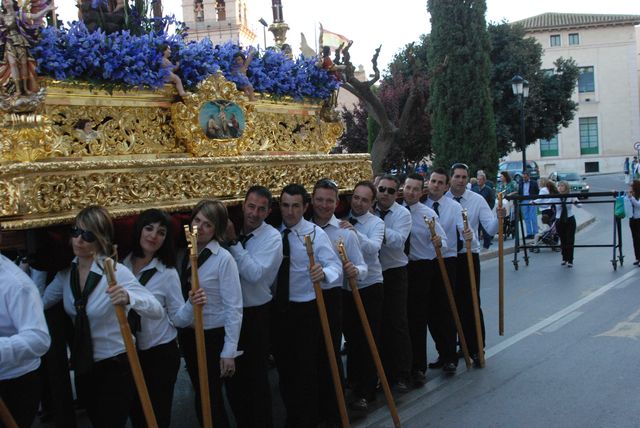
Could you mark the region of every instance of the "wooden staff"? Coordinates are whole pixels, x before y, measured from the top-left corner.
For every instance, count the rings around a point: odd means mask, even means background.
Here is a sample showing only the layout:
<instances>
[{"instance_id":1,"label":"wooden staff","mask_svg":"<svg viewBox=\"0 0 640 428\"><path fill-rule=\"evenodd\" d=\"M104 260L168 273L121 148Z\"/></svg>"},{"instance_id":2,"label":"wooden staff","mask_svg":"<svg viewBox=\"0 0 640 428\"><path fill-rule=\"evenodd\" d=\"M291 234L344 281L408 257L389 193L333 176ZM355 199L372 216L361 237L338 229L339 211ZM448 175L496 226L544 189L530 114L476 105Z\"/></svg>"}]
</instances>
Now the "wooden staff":
<instances>
[{"instance_id":1,"label":"wooden staff","mask_svg":"<svg viewBox=\"0 0 640 428\"><path fill-rule=\"evenodd\" d=\"M113 305L118 321L122 337L124 342L129 363L131 368L132 374L140 400L145 418L148 427L157 428L157 423L140 363L130 328L123 305ZM111 258L107 256L104 260L104 271L107 277L108 285L109 289L117 285L117 281L115 273L115 261Z\"/></svg>"},{"instance_id":2,"label":"wooden staff","mask_svg":"<svg viewBox=\"0 0 640 428\"><path fill-rule=\"evenodd\" d=\"M210 402L210 394L208 378L208 368L207 364L203 317L203 306L198 304L193 306L195 326L194 327L196 343L197 359L202 418L203 426L209 428L213 427L212 420L212 414ZM193 226L193 231L191 232L188 225L184 225L184 229L190 254L191 272L191 290L194 292L200 288L199 284L198 267L198 256L197 239L198 233L197 226Z\"/></svg>"},{"instance_id":3,"label":"wooden staff","mask_svg":"<svg viewBox=\"0 0 640 428\"><path fill-rule=\"evenodd\" d=\"M476 331L478 351L479 364L482 369L485 365L484 352L484 343L483 343L479 304L478 300L476 279L472 251L472 243L471 239L466 239L466 249L470 282L470 288L472 299ZM466 209L463 209L462 213L465 231L469 230L468 217L468 213Z\"/></svg>"},{"instance_id":4,"label":"wooden staff","mask_svg":"<svg viewBox=\"0 0 640 428\"><path fill-rule=\"evenodd\" d=\"M320 282L313 283L324 340L329 361L337 400L338 408L343 428L349 427L349 421L347 413L345 400L339 375L337 362L330 331L328 319ZM314 254L310 235L305 235L304 239L311 269L315 264Z\"/></svg>"},{"instance_id":5,"label":"wooden staff","mask_svg":"<svg viewBox=\"0 0 640 428\"><path fill-rule=\"evenodd\" d=\"M503 217L499 215L498 218L498 256L499 278L499 335L504 336L504 258L504 250ZM497 195L498 201L498 208L500 211L503 207L503 192L499 192Z\"/></svg>"},{"instance_id":6,"label":"wooden staff","mask_svg":"<svg viewBox=\"0 0 640 428\"><path fill-rule=\"evenodd\" d=\"M389 409L395 426L397 428L401 426L400 420L394 400L383 368L379 354L371 329L363 304L355 278L349 278L349 283L356 308L365 334L376 369L378 376L380 380L387 403ZM339 241L337 244L338 251L342 260L343 264L349 262L343 242Z\"/></svg>"},{"instance_id":7,"label":"wooden staff","mask_svg":"<svg viewBox=\"0 0 640 428\"><path fill-rule=\"evenodd\" d=\"M470 368L472 364L462 326L459 316L448 273L441 250L441 248L434 245L440 271L447 295L450 308L456 327L457 332L467 368ZM428 218L425 214L424 220L428 227L432 236L433 237L437 236L435 229L435 220L432 218Z\"/></svg>"},{"instance_id":8,"label":"wooden staff","mask_svg":"<svg viewBox=\"0 0 640 428\"><path fill-rule=\"evenodd\" d=\"M2 399L0 397L0 420L6 428L19 428L17 424L10 411Z\"/></svg>"}]
</instances>

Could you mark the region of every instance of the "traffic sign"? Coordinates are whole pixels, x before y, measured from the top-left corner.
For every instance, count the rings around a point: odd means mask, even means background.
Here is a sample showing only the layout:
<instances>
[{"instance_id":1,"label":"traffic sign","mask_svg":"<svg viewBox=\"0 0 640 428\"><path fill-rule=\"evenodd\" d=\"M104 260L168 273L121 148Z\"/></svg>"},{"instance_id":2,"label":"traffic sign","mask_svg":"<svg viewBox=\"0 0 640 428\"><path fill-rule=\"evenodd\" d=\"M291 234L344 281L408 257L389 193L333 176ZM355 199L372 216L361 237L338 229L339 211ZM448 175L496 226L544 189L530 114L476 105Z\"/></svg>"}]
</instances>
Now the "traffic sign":
<instances>
[{"instance_id":1,"label":"traffic sign","mask_svg":"<svg viewBox=\"0 0 640 428\"><path fill-rule=\"evenodd\" d=\"M640 141L634 143L634 148L636 151L640 151Z\"/></svg>"}]
</instances>

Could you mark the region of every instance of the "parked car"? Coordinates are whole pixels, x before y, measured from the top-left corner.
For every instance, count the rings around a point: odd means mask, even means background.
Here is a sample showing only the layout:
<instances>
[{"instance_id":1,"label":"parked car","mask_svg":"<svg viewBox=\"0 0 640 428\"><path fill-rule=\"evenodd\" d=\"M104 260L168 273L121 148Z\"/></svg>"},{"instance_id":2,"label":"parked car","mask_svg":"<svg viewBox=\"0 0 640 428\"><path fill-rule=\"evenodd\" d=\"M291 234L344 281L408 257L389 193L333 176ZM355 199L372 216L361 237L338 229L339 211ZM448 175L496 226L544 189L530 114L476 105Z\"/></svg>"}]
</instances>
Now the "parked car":
<instances>
[{"instance_id":1,"label":"parked car","mask_svg":"<svg viewBox=\"0 0 640 428\"><path fill-rule=\"evenodd\" d=\"M511 177L513 179L519 182L521 181L523 168L522 167L522 161L506 161L499 164L498 173L503 171L507 171ZM527 161L527 171L531 179L536 180L540 178L539 167L535 161ZM500 178L500 174L498 174L498 181Z\"/></svg>"},{"instance_id":2,"label":"parked car","mask_svg":"<svg viewBox=\"0 0 640 428\"><path fill-rule=\"evenodd\" d=\"M590 187L586 180L586 177L582 177L578 172L572 171L554 171L549 175L549 179L550 179L557 183L560 181L567 181L570 186L570 193L580 193L583 195L578 198L581 199L587 199Z\"/></svg>"}]
</instances>

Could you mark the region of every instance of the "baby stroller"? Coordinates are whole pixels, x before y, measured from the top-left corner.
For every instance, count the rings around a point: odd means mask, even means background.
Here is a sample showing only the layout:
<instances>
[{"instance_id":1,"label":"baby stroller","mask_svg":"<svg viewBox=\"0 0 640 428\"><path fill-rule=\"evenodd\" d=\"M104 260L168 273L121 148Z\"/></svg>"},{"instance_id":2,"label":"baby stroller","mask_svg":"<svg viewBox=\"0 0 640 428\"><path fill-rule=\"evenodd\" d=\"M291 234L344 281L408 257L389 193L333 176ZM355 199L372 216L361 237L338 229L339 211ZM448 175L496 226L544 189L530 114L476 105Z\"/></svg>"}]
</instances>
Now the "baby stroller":
<instances>
[{"instance_id":1,"label":"baby stroller","mask_svg":"<svg viewBox=\"0 0 640 428\"><path fill-rule=\"evenodd\" d=\"M545 210L542 214L542 223L548 226L548 228L537 235L536 240L533 245L536 246L557 246L559 243L559 236L557 232L556 224L555 211L555 206L552 204L551 209ZM559 248L552 248L553 251L559 251ZM533 251L538 252L540 248L537 248Z\"/></svg>"},{"instance_id":2,"label":"baby stroller","mask_svg":"<svg viewBox=\"0 0 640 428\"><path fill-rule=\"evenodd\" d=\"M503 206L506 210L506 215L503 220L503 235L505 240L515 237L516 224L515 223L515 217L513 214L511 207L511 201L505 201Z\"/></svg>"}]
</instances>

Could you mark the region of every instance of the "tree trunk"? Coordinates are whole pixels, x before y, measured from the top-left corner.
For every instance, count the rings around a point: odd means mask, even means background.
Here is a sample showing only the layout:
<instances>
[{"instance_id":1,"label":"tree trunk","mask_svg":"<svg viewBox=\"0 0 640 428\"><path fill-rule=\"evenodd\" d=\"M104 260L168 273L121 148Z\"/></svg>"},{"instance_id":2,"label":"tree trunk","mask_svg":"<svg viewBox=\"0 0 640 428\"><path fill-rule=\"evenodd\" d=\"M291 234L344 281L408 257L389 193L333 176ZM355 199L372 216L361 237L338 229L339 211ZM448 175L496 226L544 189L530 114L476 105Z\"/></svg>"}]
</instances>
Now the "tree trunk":
<instances>
[{"instance_id":1,"label":"tree trunk","mask_svg":"<svg viewBox=\"0 0 640 428\"><path fill-rule=\"evenodd\" d=\"M162 10L162 0L154 0L152 1L152 5L153 17L156 18L162 18L163 15Z\"/></svg>"}]
</instances>

